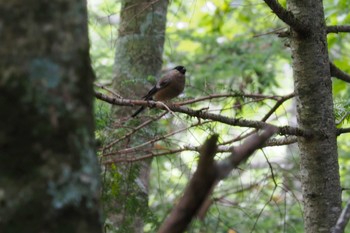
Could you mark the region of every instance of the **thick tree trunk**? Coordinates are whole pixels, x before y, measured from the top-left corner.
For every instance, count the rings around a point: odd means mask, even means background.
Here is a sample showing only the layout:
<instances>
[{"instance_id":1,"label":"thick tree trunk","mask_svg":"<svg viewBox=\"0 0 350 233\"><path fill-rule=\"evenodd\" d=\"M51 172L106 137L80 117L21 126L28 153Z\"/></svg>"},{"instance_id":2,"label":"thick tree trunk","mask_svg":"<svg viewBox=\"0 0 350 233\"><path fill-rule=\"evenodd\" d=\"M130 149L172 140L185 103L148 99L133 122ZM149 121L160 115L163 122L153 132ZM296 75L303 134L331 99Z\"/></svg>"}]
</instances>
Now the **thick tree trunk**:
<instances>
[{"instance_id":1,"label":"thick tree trunk","mask_svg":"<svg viewBox=\"0 0 350 233\"><path fill-rule=\"evenodd\" d=\"M165 35L166 17L168 1L122 0L121 16L118 37L116 45L114 88L123 96L130 98L140 99L148 90L155 81L150 84L147 80L148 76L156 77L162 66L162 58ZM149 176L151 160L130 164L118 164L118 170L120 174L118 183L120 184L118 198L115 206L114 213L117 211L117 216L112 212L108 215L113 219L114 224L120 231L129 232L143 232L144 219L148 213L148 196ZM123 117L130 117L133 111L137 109L115 108L113 110L116 119L120 119ZM151 136L149 135L143 135L136 137L134 135L133 140L138 144Z\"/></svg>"},{"instance_id":2,"label":"thick tree trunk","mask_svg":"<svg viewBox=\"0 0 350 233\"><path fill-rule=\"evenodd\" d=\"M332 86L331 81L327 48L326 31L322 0L307 1L301 0L288 0L288 8L293 12L297 19L307 24L310 34L302 34L292 31L291 44L293 63L293 67L297 100L298 123L301 128L313 132L313 138L305 138L299 137L298 143L301 155L301 169L302 189L304 205L304 212L305 230L310 233L319 232L329 232L334 225L341 210L341 191L338 166L336 134L336 129L333 112Z\"/></svg>"},{"instance_id":3,"label":"thick tree trunk","mask_svg":"<svg viewBox=\"0 0 350 233\"><path fill-rule=\"evenodd\" d=\"M19 1L0 1L0 104L1 108L0 123L0 232L102 232L99 213L98 196L100 184L98 163L96 158L94 142L94 125L92 104L93 98L93 74L90 66L86 3L85 1L56 0Z\"/></svg>"}]
</instances>

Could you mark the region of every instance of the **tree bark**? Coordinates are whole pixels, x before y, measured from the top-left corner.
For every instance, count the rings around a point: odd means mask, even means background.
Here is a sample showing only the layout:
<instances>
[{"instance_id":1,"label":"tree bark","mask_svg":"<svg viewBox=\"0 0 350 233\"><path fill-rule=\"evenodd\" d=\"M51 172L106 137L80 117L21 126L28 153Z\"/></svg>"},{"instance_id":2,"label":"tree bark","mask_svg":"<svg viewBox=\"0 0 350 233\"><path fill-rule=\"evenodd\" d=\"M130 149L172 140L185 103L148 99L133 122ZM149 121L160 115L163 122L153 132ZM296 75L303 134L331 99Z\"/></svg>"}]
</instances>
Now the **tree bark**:
<instances>
[{"instance_id":1,"label":"tree bark","mask_svg":"<svg viewBox=\"0 0 350 233\"><path fill-rule=\"evenodd\" d=\"M113 85L117 92L126 98L140 99L155 82L146 81L149 76L157 77L162 65L162 58L165 35L166 17L168 1L123 0L121 9L120 22L118 33L118 38L116 44L115 67L115 72L113 80ZM151 164L151 160L145 160L140 162L128 164L119 164L117 169L120 175L118 183L120 184L118 197L114 206L116 207L109 215L110 219L115 227L121 232L143 232L144 220L148 214L148 198L149 176ZM113 111L115 118L130 117L132 112L137 109L114 107ZM150 137L150 134L144 133L144 135L137 137L133 137L133 141L138 143Z\"/></svg>"},{"instance_id":2,"label":"tree bark","mask_svg":"<svg viewBox=\"0 0 350 233\"><path fill-rule=\"evenodd\" d=\"M314 136L307 138L299 137L298 144L300 150L301 162L300 166L301 170L302 191L303 195L305 228L306 232L330 232L332 227L335 225L341 210L341 192L337 154L336 129L333 111L332 86L330 72L323 5L321 0L314 1L292 0L287 0L288 6L297 19L307 26L308 30L307 33L303 33L297 32L291 29L291 45L293 64L295 90L297 99L297 117L300 128L312 132Z\"/></svg>"},{"instance_id":3,"label":"tree bark","mask_svg":"<svg viewBox=\"0 0 350 233\"><path fill-rule=\"evenodd\" d=\"M102 232L99 213L98 196L100 184L98 163L96 158L94 142L93 97L93 73L90 65L86 1L55 0L49 1L25 1L0 1L0 104L2 108L0 118L0 232Z\"/></svg>"}]
</instances>

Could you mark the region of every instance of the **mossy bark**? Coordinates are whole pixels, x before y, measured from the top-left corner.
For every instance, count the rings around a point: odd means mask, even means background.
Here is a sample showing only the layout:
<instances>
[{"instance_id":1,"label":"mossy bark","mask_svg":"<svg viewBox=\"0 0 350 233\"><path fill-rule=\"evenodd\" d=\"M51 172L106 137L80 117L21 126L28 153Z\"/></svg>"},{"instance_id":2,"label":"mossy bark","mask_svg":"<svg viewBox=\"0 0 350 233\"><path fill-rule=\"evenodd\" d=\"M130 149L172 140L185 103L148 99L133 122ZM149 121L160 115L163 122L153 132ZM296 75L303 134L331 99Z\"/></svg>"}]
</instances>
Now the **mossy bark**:
<instances>
[{"instance_id":1,"label":"mossy bark","mask_svg":"<svg viewBox=\"0 0 350 233\"><path fill-rule=\"evenodd\" d=\"M165 38L166 20L168 1L123 0L121 9L120 22L116 44L115 69L113 84L118 93L127 98L139 99L148 92L149 88L155 83L155 79L149 78L157 76L162 66L162 57ZM113 218L113 225L121 232L143 232L143 228L145 220L150 218L148 207L148 198L149 174L152 159L132 164L118 164L117 169L120 174L119 177L118 196L113 205L115 208L109 214L110 221ZM113 112L116 119L120 119L124 117L129 117L138 108L126 108L114 107ZM143 134L139 136L133 136L133 141L138 144L151 136Z\"/></svg>"},{"instance_id":2,"label":"mossy bark","mask_svg":"<svg viewBox=\"0 0 350 233\"><path fill-rule=\"evenodd\" d=\"M98 194L100 184L98 163L96 157L94 142L93 97L93 73L91 69L89 57L89 43L87 29L87 13L85 1L54 0L53 1L0 1L0 104L1 108L0 122L0 232L102 232L99 213Z\"/></svg>"}]
</instances>

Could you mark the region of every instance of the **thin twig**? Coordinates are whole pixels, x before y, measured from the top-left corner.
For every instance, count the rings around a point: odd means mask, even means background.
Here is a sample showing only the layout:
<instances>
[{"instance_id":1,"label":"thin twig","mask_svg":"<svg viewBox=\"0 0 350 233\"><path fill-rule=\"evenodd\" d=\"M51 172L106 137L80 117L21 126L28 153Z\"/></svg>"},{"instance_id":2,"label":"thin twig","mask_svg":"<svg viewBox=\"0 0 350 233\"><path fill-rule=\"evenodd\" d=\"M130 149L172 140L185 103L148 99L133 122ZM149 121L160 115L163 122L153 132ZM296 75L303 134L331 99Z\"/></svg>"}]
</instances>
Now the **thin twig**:
<instances>
[{"instance_id":1,"label":"thin twig","mask_svg":"<svg viewBox=\"0 0 350 233\"><path fill-rule=\"evenodd\" d=\"M156 117L151 119L144 122L138 126L134 128L128 133L126 134L122 137L115 140L111 142L107 145L100 149L103 153L119 142L125 139L130 137L130 136L146 126L150 124L155 121L159 120L161 118L168 113L166 112L165 112L160 115Z\"/></svg>"},{"instance_id":2,"label":"thin twig","mask_svg":"<svg viewBox=\"0 0 350 233\"><path fill-rule=\"evenodd\" d=\"M141 156L135 156L117 157L117 158L108 156L108 159L104 159L102 163L105 164L117 163L134 162L143 160L155 157L159 157L161 156L175 154L187 151L199 152L199 146L197 146L185 145L180 148L174 149L162 149L163 152L153 153L155 152L147 150L142 151L148 153ZM271 139L267 140L265 144L260 147L261 148L269 147L274 146L281 146L296 143L298 137L292 136L280 139ZM218 145L217 152L220 153L231 153L234 147L230 146L228 146ZM119 153L111 153L111 154L115 155Z\"/></svg>"},{"instance_id":3,"label":"thin twig","mask_svg":"<svg viewBox=\"0 0 350 233\"><path fill-rule=\"evenodd\" d=\"M124 149L117 151L112 152L103 154L102 156L111 156L115 155L128 154L133 153L137 151L141 148L156 142L162 140L179 133L185 131L186 131L191 128L201 125L211 122L212 121L207 121L203 122L200 122L196 123L184 128L174 131L164 135L159 136L148 141L138 145L134 147Z\"/></svg>"},{"instance_id":4,"label":"thin twig","mask_svg":"<svg viewBox=\"0 0 350 233\"><path fill-rule=\"evenodd\" d=\"M123 98L122 96L117 93L113 90L110 89L103 85L98 83L94 83L94 85L102 89L107 91L113 95L119 98Z\"/></svg>"},{"instance_id":5,"label":"thin twig","mask_svg":"<svg viewBox=\"0 0 350 233\"><path fill-rule=\"evenodd\" d=\"M249 94L239 93L235 93L233 94L213 94L206 96L193 99L184 101L177 103L177 104L182 106L183 105L194 104L192 103L200 102L206 100L214 99L219 98L226 98L230 97L233 98L237 97L259 99L263 100L266 99L271 99L276 100L281 97L277 96L274 96L258 94Z\"/></svg>"},{"instance_id":6,"label":"thin twig","mask_svg":"<svg viewBox=\"0 0 350 233\"><path fill-rule=\"evenodd\" d=\"M266 121L279 107L280 106L287 100L292 98L296 95L293 93L290 94L282 97L276 102L276 103L273 108L271 108L269 112L261 119L261 121L266 122Z\"/></svg>"},{"instance_id":7,"label":"thin twig","mask_svg":"<svg viewBox=\"0 0 350 233\"><path fill-rule=\"evenodd\" d=\"M336 120L336 125L338 125L342 123L346 118L347 120L347 118L350 114L350 112L348 112L344 114L341 118L341 120L340 118L337 122Z\"/></svg>"}]
</instances>

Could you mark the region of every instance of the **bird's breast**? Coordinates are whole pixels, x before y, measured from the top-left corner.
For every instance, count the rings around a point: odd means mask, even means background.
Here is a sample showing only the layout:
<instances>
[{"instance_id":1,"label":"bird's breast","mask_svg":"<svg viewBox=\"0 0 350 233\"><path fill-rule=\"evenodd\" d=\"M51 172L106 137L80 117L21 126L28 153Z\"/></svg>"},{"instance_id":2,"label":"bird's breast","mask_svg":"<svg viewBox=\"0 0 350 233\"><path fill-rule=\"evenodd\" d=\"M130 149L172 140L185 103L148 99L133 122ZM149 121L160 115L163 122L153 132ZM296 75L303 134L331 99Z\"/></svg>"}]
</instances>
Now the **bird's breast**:
<instances>
[{"instance_id":1,"label":"bird's breast","mask_svg":"<svg viewBox=\"0 0 350 233\"><path fill-rule=\"evenodd\" d=\"M154 95L154 99L160 101L169 100L176 97L182 93L184 89L185 85L185 77L183 76L184 77L179 77L163 89L160 90Z\"/></svg>"}]
</instances>

